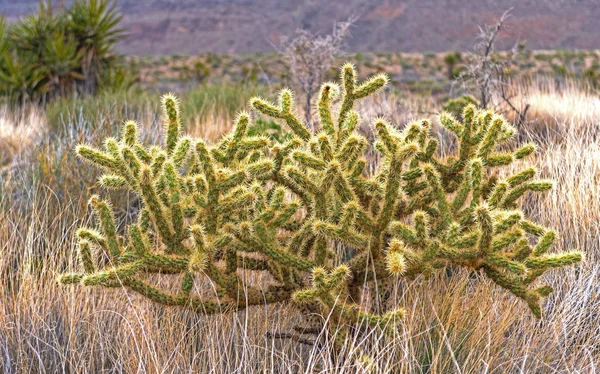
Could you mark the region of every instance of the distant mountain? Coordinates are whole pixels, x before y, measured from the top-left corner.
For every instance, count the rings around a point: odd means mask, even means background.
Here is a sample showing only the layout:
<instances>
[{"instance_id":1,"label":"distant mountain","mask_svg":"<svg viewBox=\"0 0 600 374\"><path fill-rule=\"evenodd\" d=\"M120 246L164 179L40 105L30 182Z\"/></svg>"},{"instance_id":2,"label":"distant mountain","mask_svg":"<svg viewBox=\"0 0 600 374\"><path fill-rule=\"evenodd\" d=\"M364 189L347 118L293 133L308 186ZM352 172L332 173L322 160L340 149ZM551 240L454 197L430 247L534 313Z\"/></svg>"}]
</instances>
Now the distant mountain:
<instances>
[{"instance_id":1,"label":"distant mountain","mask_svg":"<svg viewBox=\"0 0 600 374\"><path fill-rule=\"evenodd\" d=\"M248 53L273 51L283 37L291 34L300 27L323 33L330 32L335 20L343 20L354 14L359 17L348 40L348 50L359 52L412 52L464 50L472 47L479 24L494 22L506 9L513 7L512 18L508 24L506 37L499 44L506 47L518 37L526 42L529 49L600 49L600 0L340 0L157 0L120 0L118 5L124 14L123 25L129 32L129 38L118 46L120 52L139 55L217 53ZM38 0L0 0L0 11L12 19L36 9ZM58 1L62 5L70 1Z\"/></svg>"}]
</instances>

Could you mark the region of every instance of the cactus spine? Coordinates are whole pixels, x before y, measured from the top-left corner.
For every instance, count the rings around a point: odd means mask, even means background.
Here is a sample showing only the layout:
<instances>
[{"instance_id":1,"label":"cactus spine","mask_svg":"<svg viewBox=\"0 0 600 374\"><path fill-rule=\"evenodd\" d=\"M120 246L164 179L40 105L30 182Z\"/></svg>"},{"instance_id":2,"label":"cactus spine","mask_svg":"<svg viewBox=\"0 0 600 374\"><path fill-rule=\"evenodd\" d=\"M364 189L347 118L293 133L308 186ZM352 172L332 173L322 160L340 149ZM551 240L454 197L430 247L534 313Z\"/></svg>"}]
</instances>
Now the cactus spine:
<instances>
[{"instance_id":1,"label":"cactus spine","mask_svg":"<svg viewBox=\"0 0 600 374\"><path fill-rule=\"evenodd\" d=\"M348 63L341 68L341 85L324 83L318 101L321 131L313 135L295 112L292 91L282 90L277 105L260 98L251 99L251 106L260 113L286 123L293 135L281 144L263 136L248 136L249 114L240 113L233 131L214 145L182 135L177 99L171 95L164 96L165 148L144 146L139 139L135 122L125 122L121 140L107 139L103 150L86 145L77 146L77 155L107 171L99 180L105 188L130 190L139 195L143 203L137 222L128 227L125 235L120 235L109 203L96 195L89 200L99 222L97 229L83 228L77 232L78 254L83 272L61 275L60 282L109 287L126 287L162 304L184 307L208 314L238 310L253 305L291 300L298 304L309 304L341 326L362 322L383 326L397 320L405 313L400 309L383 307L378 313L361 308L360 301L366 286L405 276L411 277L453 265L485 273L491 280L525 302L537 318L541 316L540 299L552 292L548 286L534 286L534 282L548 269L573 264L581 260L580 252L548 254L557 234L528 220L518 208L522 196L551 189L552 183L536 179L536 169L527 168L497 180L495 170L532 154L536 148L529 143L511 152L506 145L516 131L500 115L466 106L462 122L447 114L440 115L440 123L459 140L455 157L438 157L438 142L432 135L429 121L412 122L401 132L380 118L372 123L377 139L373 144L382 158L375 173L366 170L368 140L356 131L361 118L353 109L355 102L383 88L388 78L380 75L359 84L354 67ZM162 290L148 281L146 275L154 273L178 275L179 292ZM218 299L202 298L193 290L196 279L208 276L217 288ZM272 283L266 288L247 282L238 269L269 273ZM99 270L93 260L93 251L102 251L110 261L107 267ZM352 248L353 257L343 263L339 248Z\"/></svg>"}]
</instances>

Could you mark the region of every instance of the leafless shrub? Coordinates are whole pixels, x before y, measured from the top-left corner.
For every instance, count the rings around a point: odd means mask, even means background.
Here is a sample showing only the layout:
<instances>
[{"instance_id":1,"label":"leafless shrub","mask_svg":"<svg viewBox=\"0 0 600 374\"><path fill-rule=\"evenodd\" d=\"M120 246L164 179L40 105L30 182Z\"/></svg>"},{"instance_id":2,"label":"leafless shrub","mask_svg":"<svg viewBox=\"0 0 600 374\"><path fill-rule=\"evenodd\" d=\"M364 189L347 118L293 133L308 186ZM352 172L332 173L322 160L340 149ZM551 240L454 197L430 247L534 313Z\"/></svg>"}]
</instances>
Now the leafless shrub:
<instances>
[{"instance_id":1,"label":"leafless shrub","mask_svg":"<svg viewBox=\"0 0 600 374\"><path fill-rule=\"evenodd\" d=\"M496 43L500 34L506 27L506 21L510 18L512 9L506 10L494 25L485 25L479 27L478 41L471 52L467 55L466 64L466 70L459 76L459 80L465 89L478 97L479 105L483 108L493 107L498 110L507 110L515 114L515 121L518 127L526 121L527 112L530 106L527 102L525 97L521 97L521 102L516 104L516 98L510 87L510 79L525 47L522 42L517 41L511 49L503 54L496 53Z\"/></svg>"},{"instance_id":2,"label":"leafless shrub","mask_svg":"<svg viewBox=\"0 0 600 374\"><path fill-rule=\"evenodd\" d=\"M305 120L312 130L313 126L311 119L311 100L318 90L320 82L324 80L324 76L331 66L335 65L334 60L342 54L345 44L345 40L349 35L351 25L356 21L356 17L351 17L344 21L335 23L331 34L322 35L303 29L298 29L293 37L287 38L282 42L281 52L290 68L291 76L294 84L303 92L303 106L305 113Z\"/></svg>"}]
</instances>

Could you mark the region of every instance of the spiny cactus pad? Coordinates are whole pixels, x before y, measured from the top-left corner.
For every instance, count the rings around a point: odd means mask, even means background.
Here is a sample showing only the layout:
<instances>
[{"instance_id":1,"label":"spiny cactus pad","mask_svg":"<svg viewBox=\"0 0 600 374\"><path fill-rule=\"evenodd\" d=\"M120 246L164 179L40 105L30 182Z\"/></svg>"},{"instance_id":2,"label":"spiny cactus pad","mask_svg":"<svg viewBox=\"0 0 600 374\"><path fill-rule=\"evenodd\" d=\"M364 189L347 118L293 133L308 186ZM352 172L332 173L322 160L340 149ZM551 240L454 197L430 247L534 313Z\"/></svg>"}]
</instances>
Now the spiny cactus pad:
<instances>
[{"instance_id":1,"label":"spiny cactus pad","mask_svg":"<svg viewBox=\"0 0 600 374\"><path fill-rule=\"evenodd\" d=\"M456 154L442 158L428 120L412 123L400 131L379 117L371 124L377 139L372 144L357 131L362 118L353 109L355 102L385 87L388 78L380 75L359 84L354 68L348 63L341 68L341 88L333 83L323 83L318 100L320 132L313 134L295 112L292 91L282 89L277 105L259 97L251 100L253 109L286 124L293 135L281 143L264 136L247 136L251 117L241 112L233 130L214 145L182 135L177 99L169 94L164 97L165 147L142 145L135 122L125 122L121 140L107 138L103 150L86 145L77 146L77 154L106 171L99 183L109 189L128 190L138 195L142 202L137 221L120 234L110 204L96 195L89 200L97 216L98 228L79 228L77 235L82 272L62 275L59 281L93 286L126 287L162 304L178 306L209 314L238 310L253 305L291 301L295 305L309 304L341 326L365 321L370 325L388 324L403 316L403 310L385 305L383 287L399 277L411 277L453 265L484 273L498 285L525 301L535 316L541 316L540 299L553 291L547 286L533 286L537 278L550 268L566 266L582 260L579 252L548 254L557 234L527 219L519 207L519 200L530 192L543 192L553 187L551 182L536 179L537 171L529 167L499 179L497 170L534 153L535 146L528 144L509 151L515 130L502 116L467 105L462 122L447 114L440 115L440 124L457 138ZM148 279L152 273L169 274L178 278L179 290L159 288ZM216 292L210 297L193 286L204 276L210 280ZM245 271L268 273L266 284L244 275ZM368 169L375 148L379 160L373 172ZM109 266L99 269L94 259L102 255ZM368 295L373 299L366 308L363 297ZM377 283L379 292L366 292Z\"/></svg>"}]
</instances>

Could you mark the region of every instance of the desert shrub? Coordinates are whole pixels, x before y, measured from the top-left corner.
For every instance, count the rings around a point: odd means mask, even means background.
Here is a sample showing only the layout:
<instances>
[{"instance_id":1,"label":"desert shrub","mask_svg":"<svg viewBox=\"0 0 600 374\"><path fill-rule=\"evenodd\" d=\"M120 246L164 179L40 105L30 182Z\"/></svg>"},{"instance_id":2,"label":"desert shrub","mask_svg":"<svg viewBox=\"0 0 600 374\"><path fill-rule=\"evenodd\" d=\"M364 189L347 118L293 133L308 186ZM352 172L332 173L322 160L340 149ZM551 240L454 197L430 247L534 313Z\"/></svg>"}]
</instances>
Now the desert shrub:
<instances>
[{"instance_id":1,"label":"desert shrub","mask_svg":"<svg viewBox=\"0 0 600 374\"><path fill-rule=\"evenodd\" d=\"M445 91L445 87L438 81L434 79L428 78L424 78L407 82L407 86L411 93L422 96L432 96L437 95Z\"/></svg>"},{"instance_id":2,"label":"desert shrub","mask_svg":"<svg viewBox=\"0 0 600 374\"><path fill-rule=\"evenodd\" d=\"M582 76L585 82L586 82L593 88L597 89L598 87L599 76L598 71L598 66L593 66L588 68L583 71Z\"/></svg>"},{"instance_id":3,"label":"desert shrub","mask_svg":"<svg viewBox=\"0 0 600 374\"><path fill-rule=\"evenodd\" d=\"M247 134L249 137L258 136L267 136L271 138L275 141L280 143L286 140L289 140L290 132L284 132L281 125L275 121L271 119L257 118L254 123L248 126Z\"/></svg>"},{"instance_id":4,"label":"desert shrub","mask_svg":"<svg viewBox=\"0 0 600 374\"><path fill-rule=\"evenodd\" d=\"M464 95L457 98L451 98L447 100L443 106L443 110L451 114L457 118L461 118L465 108L469 105L476 105L477 103L476 99L469 95Z\"/></svg>"},{"instance_id":5,"label":"desert shrub","mask_svg":"<svg viewBox=\"0 0 600 374\"><path fill-rule=\"evenodd\" d=\"M463 71L457 77L467 91L477 97L482 108L493 108L497 110L505 110L516 115L516 124L518 128L525 123L530 105L522 98L518 103L510 84L512 77L523 59L525 45L522 41L515 43L511 50L503 54L496 53L496 43L502 30L506 27L505 23L510 16L511 8L503 13L499 20L493 25L485 25L481 27L478 36L479 41L475 45L472 52L468 54Z\"/></svg>"},{"instance_id":6,"label":"desert shrub","mask_svg":"<svg viewBox=\"0 0 600 374\"><path fill-rule=\"evenodd\" d=\"M190 68L185 62L182 66L177 66L173 67L173 70L179 70L179 80L186 82L192 81L195 84L201 84L209 77L210 73L210 67L201 61L197 59Z\"/></svg>"},{"instance_id":7,"label":"desert shrub","mask_svg":"<svg viewBox=\"0 0 600 374\"><path fill-rule=\"evenodd\" d=\"M207 63L214 69L219 68L222 62L222 60L221 56L216 55L212 53L208 53L210 54L207 54L206 59Z\"/></svg>"},{"instance_id":8,"label":"desert shrub","mask_svg":"<svg viewBox=\"0 0 600 374\"><path fill-rule=\"evenodd\" d=\"M312 121L312 99L318 91L320 82L324 81L327 72L337 57L341 55L345 40L349 33L350 26L354 23L355 19L351 16L346 22L336 22L332 33L326 36L311 33L310 31L301 29L297 31L295 37L283 40L282 53L286 61L290 68L290 74L294 84L302 90L303 102L304 120L310 128L313 128Z\"/></svg>"},{"instance_id":9,"label":"desert shrub","mask_svg":"<svg viewBox=\"0 0 600 374\"><path fill-rule=\"evenodd\" d=\"M41 2L38 13L29 15L8 26L4 20L0 22L0 93L9 97L13 103L42 102L58 97L76 93L95 93L104 88L128 89L135 81L135 77L113 52L113 45L123 37L123 31L117 27L121 17L115 8L115 3L111 0L76 0L70 7L59 12L53 10L50 2Z\"/></svg>"},{"instance_id":10,"label":"desert shrub","mask_svg":"<svg viewBox=\"0 0 600 374\"><path fill-rule=\"evenodd\" d=\"M258 66L254 64L250 65L252 66L243 66L241 70L241 78L244 82L249 83L256 83L259 79L259 74L260 70Z\"/></svg>"},{"instance_id":11,"label":"desert shrub","mask_svg":"<svg viewBox=\"0 0 600 374\"><path fill-rule=\"evenodd\" d=\"M390 305L390 295L397 278L423 276L448 267L462 267L484 274L500 286L524 301L537 318L543 313L539 301L553 291L551 287L537 284L536 280L549 269L573 264L581 260L580 252L549 254L557 234L528 219L518 204L527 194L548 191L553 183L537 179L538 172L530 166L510 173L505 166L525 159L536 150L530 143L511 151L507 143L515 134L515 129L491 110L479 110L470 104L464 109L462 122L447 113L440 115L440 123L459 140L455 156L440 157L428 120L411 123L401 132L379 117L372 122L377 138L373 145L382 158L375 171L367 172L365 154L369 141L357 132L361 119L353 104L386 86L387 77L381 74L359 84L353 67L347 63L341 70L342 87L330 82L322 85L317 107L322 131L314 135L295 113L291 90L281 90L278 105L256 96L250 101L254 110L287 125L292 135L282 142L262 135L249 136L250 114L240 113L233 131L212 145L182 134L177 99L170 95L163 97L165 146L146 146L138 137L138 127L134 121L125 122L120 139L107 138L102 149L87 145L78 145L76 154L106 171L98 182L109 190L132 191L143 201L136 222L128 226L125 235L120 235L111 204L97 195L89 199L97 218L97 228L83 227L77 231L81 271L60 276L61 283L114 288L126 287L160 304L183 307L205 314L224 313L265 304L291 301L307 318L295 331L304 334L319 333L324 319L328 328L337 328L338 345L350 334L361 334L365 327L382 328L393 337L396 323L405 313L399 305ZM172 278L175 284L163 289L149 275L158 273ZM215 289L196 289L196 281L207 276ZM257 271L269 276L266 284L249 274ZM340 105L333 105L341 90ZM298 335L276 334L279 338Z\"/></svg>"},{"instance_id":12,"label":"desert shrub","mask_svg":"<svg viewBox=\"0 0 600 374\"><path fill-rule=\"evenodd\" d=\"M462 58L462 56L460 52L456 51L455 52L451 52L446 54L444 57L444 63L446 64L447 70L447 76L449 80L451 80L455 79L458 75L457 76L456 66L461 62Z\"/></svg>"},{"instance_id":13,"label":"desert shrub","mask_svg":"<svg viewBox=\"0 0 600 374\"><path fill-rule=\"evenodd\" d=\"M210 73L210 67L201 61L196 61L193 66L192 71L193 76L195 80L199 83L201 83L209 77Z\"/></svg>"}]
</instances>

